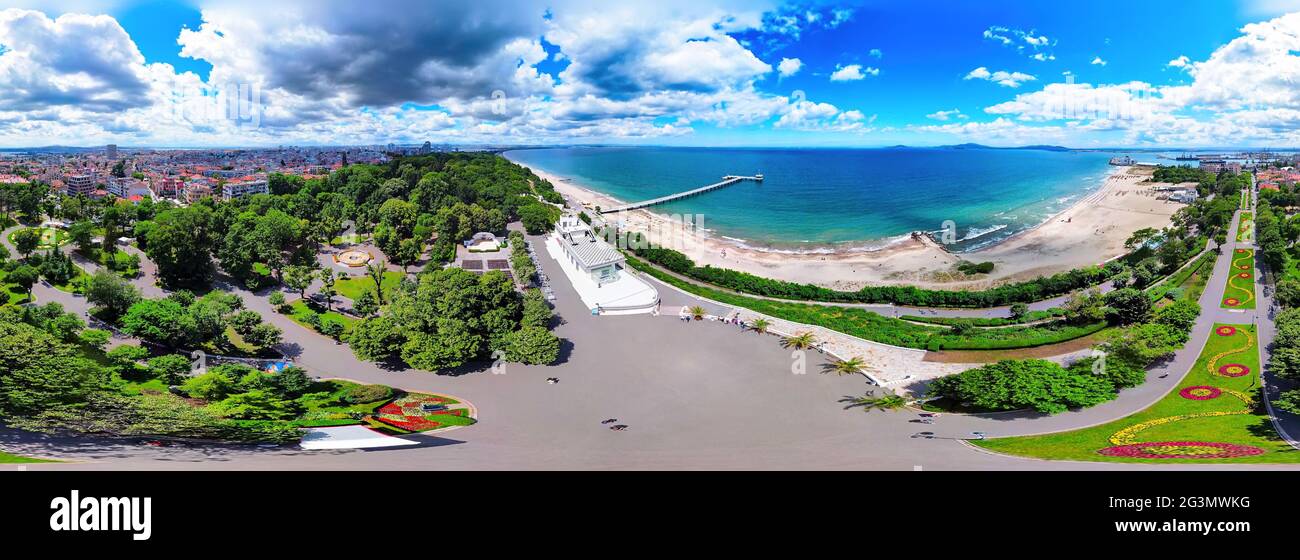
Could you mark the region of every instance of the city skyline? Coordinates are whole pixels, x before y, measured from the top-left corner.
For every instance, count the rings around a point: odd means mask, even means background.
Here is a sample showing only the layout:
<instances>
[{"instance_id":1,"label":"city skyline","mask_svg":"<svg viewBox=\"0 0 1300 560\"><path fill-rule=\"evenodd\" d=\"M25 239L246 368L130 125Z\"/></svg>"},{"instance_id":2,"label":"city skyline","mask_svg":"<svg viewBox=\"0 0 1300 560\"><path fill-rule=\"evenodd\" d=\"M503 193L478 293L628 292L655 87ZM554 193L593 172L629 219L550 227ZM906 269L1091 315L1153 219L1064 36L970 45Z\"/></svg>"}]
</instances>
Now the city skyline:
<instances>
[{"instance_id":1,"label":"city skyline","mask_svg":"<svg viewBox=\"0 0 1300 560\"><path fill-rule=\"evenodd\" d=\"M493 2L475 6L394 2L379 10L342 3L280 4L270 8L240 1L179 2L44 2L37 12L15 7L0 12L0 146L253 147L284 145L463 144L879 147L900 144L927 146L972 142L997 146L1048 144L1078 148L1288 146L1300 144L1292 125L1300 115L1300 99L1287 85L1300 70L1300 13L1300 3L1277 1L1202 3L1189 7L1159 1L1132 6L1110 1L1083 14L1016 2L1014 11L937 0L926 5L869 2L829 3L724 2L706 5L671 3L650 13L639 7L601 7L579 2Z\"/></svg>"}]
</instances>

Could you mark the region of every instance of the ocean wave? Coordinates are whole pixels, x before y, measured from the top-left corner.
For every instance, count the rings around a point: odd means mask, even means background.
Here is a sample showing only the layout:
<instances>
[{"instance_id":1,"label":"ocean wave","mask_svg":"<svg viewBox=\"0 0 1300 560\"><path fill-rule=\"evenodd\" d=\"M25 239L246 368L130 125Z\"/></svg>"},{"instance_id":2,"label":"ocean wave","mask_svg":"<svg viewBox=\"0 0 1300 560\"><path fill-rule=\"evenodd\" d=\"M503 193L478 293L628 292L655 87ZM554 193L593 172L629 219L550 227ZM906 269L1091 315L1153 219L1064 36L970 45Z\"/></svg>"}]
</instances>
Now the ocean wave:
<instances>
[{"instance_id":1,"label":"ocean wave","mask_svg":"<svg viewBox=\"0 0 1300 560\"><path fill-rule=\"evenodd\" d=\"M1008 224L999 224L985 228L971 228L967 230L967 235L956 241L961 242L969 241L1004 229L1008 227Z\"/></svg>"}]
</instances>

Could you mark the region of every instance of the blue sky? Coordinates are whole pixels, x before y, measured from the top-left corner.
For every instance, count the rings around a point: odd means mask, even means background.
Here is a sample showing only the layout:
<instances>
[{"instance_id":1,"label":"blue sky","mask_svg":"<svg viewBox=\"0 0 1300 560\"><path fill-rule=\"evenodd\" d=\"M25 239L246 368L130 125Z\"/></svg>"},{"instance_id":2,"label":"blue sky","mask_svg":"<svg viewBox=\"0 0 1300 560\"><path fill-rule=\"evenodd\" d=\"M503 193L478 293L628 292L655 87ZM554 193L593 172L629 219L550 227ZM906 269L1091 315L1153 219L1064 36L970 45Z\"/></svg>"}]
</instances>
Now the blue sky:
<instances>
[{"instance_id":1,"label":"blue sky","mask_svg":"<svg viewBox=\"0 0 1300 560\"><path fill-rule=\"evenodd\" d=\"M312 2L82 0L0 10L0 145L86 142L168 146L366 143L630 143L704 145L842 146L925 145L976 142L999 145L1146 146L1300 145L1300 92L1289 86L1300 73L1300 14L1300 3L1286 0L1208 1L973 2L953 0L827 3L727 0L660 3L494 0L471 3L321 0ZM216 114L216 99L244 98L246 114Z\"/></svg>"}]
</instances>

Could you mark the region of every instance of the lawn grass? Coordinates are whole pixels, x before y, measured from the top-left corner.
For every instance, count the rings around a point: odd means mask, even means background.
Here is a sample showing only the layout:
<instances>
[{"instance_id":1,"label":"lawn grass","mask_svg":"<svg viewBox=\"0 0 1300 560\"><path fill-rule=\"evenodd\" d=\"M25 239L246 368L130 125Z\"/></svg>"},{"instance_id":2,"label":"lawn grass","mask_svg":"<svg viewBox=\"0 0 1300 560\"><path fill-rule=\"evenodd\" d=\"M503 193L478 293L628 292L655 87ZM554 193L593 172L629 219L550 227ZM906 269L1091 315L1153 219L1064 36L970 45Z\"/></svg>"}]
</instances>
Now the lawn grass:
<instances>
[{"instance_id":1,"label":"lawn grass","mask_svg":"<svg viewBox=\"0 0 1300 560\"><path fill-rule=\"evenodd\" d=\"M19 464L42 463L48 463L53 461L25 457L0 451L0 464Z\"/></svg>"},{"instance_id":2,"label":"lawn grass","mask_svg":"<svg viewBox=\"0 0 1300 560\"><path fill-rule=\"evenodd\" d=\"M1146 463L1285 463L1300 462L1300 453L1278 437L1260 402L1259 353L1254 326L1217 324L1199 358L1185 378L1176 388L1151 407L1119 420L1090 428L1048 435L992 439L974 442L978 446L996 452L1046 459ZM1251 446L1264 451L1258 455L1218 459L1175 458L1161 459L1103 456L1099 450L1118 445L1150 442L1212 442ZM1191 387L1212 387L1223 392L1219 396L1206 400L1194 400L1180 396L1180 391ZM1249 375L1230 377L1219 374L1219 369L1229 364L1240 364L1250 369ZM1230 335L1219 334L1226 326L1234 330Z\"/></svg>"},{"instance_id":3,"label":"lawn grass","mask_svg":"<svg viewBox=\"0 0 1300 560\"><path fill-rule=\"evenodd\" d=\"M299 427L323 427L362 424L362 420L353 417L363 414L373 414L377 408L388 402L388 398L371 403L349 404L342 399L350 388L359 385L353 382L340 380L326 380L319 382L306 394L296 400L307 410L302 416L292 422Z\"/></svg>"},{"instance_id":4,"label":"lawn grass","mask_svg":"<svg viewBox=\"0 0 1300 560\"><path fill-rule=\"evenodd\" d=\"M1250 212L1241 212L1240 216L1239 227L1236 237L1236 242L1245 242L1251 239L1251 233L1253 229L1253 214Z\"/></svg>"},{"instance_id":5,"label":"lawn grass","mask_svg":"<svg viewBox=\"0 0 1300 560\"><path fill-rule=\"evenodd\" d=\"M1212 253L1208 253L1202 257L1203 261L1200 264L1194 265L1195 272L1189 276L1178 286L1184 290L1184 299L1192 301L1199 301L1200 297L1208 284L1208 280L1212 275L1216 255Z\"/></svg>"},{"instance_id":6,"label":"lawn grass","mask_svg":"<svg viewBox=\"0 0 1300 560\"><path fill-rule=\"evenodd\" d=\"M84 293L86 282L92 277L87 273L81 267L74 264L73 267L76 272L74 276L65 283L52 285L57 289L64 292L78 294Z\"/></svg>"},{"instance_id":7,"label":"lawn grass","mask_svg":"<svg viewBox=\"0 0 1300 560\"><path fill-rule=\"evenodd\" d=\"M15 284L6 281L7 272L0 270L0 305L20 305L28 302L29 299L23 288Z\"/></svg>"},{"instance_id":8,"label":"lawn grass","mask_svg":"<svg viewBox=\"0 0 1300 560\"><path fill-rule=\"evenodd\" d=\"M1300 244L1289 248L1286 253L1286 263L1280 275L1279 282L1287 280L1294 281L1300 281Z\"/></svg>"},{"instance_id":9,"label":"lawn grass","mask_svg":"<svg viewBox=\"0 0 1300 560\"><path fill-rule=\"evenodd\" d=\"M9 244L13 246L18 245L14 242L15 236L18 232L32 229L38 230L41 236L41 240L37 246L37 251L43 251L55 248L66 244L69 240L67 233L60 229L47 227L32 227L30 228L18 229L11 233L8 237Z\"/></svg>"},{"instance_id":10,"label":"lawn grass","mask_svg":"<svg viewBox=\"0 0 1300 560\"><path fill-rule=\"evenodd\" d=\"M933 351L944 350L962 350L979 351L1030 348L1066 342L1098 333L1108 326L1104 321L1085 325L1071 325L1064 321L1029 327L1021 326L993 329L975 329L965 334L954 334L950 328L914 324L855 307L763 299L740 295L683 281L627 254L627 264L681 290L712 300L799 323L819 326L867 340L899 346Z\"/></svg>"},{"instance_id":11,"label":"lawn grass","mask_svg":"<svg viewBox=\"0 0 1300 560\"><path fill-rule=\"evenodd\" d=\"M111 255L98 247L92 247L87 251L76 250L84 257L125 278L133 278L140 275L140 270L138 264L135 266L128 266L130 259L130 255L124 251L120 250L115 250Z\"/></svg>"},{"instance_id":12,"label":"lawn grass","mask_svg":"<svg viewBox=\"0 0 1300 560\"><path fill-rule=\"evenodd\" d=\"M309 312L315 312L323 319L327 317L331 317L343 323L345 334L350 332L354 326L359 320L342 314L335 311L327 311L313 302L310 302L300 299L289 304L291 312L287 314L290 319L302 326L310 330L315 330L313 326L305 320Z\"/></svg>"},{"instance_id":13,"label":"lawn grass","mask_svg":"<svg viewBox=\"0 0 1300 560\"><path fill-rule=\"evenodd\" d=\"M1227 309L1254 309L1256 304L1254 280L1255 270L1255 250L1240 248L1233 251L1230 271L1221 307Z\"/></svg>"},{"instance_id":14,"label":"lawn grass","mask_svg":"<svg viewBox=\"0 0 1300 560\"><path fill-rule=\"evenodd\" d=\"M339 295L346 297L354 301L360 297L363 292L374 290L374 281L368 276L362 275L360 276L349 276L338 279L335 284L335 288ZM384 271L381 283L386 303L390 295L397 290L404 275L400 272L390 271Z\"/></svg>"}]
</instances>

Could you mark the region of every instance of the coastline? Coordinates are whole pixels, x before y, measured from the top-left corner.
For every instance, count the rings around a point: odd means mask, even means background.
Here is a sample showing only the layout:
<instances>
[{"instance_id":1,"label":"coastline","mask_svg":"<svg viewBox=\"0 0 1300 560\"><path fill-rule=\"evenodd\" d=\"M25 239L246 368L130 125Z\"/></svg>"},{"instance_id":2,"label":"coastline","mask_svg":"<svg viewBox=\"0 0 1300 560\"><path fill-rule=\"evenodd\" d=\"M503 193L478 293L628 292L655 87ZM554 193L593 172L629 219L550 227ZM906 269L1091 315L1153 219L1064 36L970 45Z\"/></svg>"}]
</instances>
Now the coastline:
<instances>
[{"instance_id":1,"label":"coastline","mask_svg":"<svg viewBox=\"0 0 1300 560\"><path fill-rule=\"evenodd\" d=\"M745 242L707 231L696 231L674 226L669 217L644 209L604 217L624 229L644 233L652 242L684 253L700 265L728 268L770 278L817 285L840 290L856 290L869 285L909 285L933 289L984 289L1005 283L1032 279L1084 266L1100 264L1127 252L1122 243L1135 231L1146 227L1161 228L1169 224L1171 215L1183 205L1156 198L1154 190L1140 184L1151 176L1148 168L1117 166L1103 179L1100 187L1037 225L970 252L954 254L928 237L903 234L872 248L870 241L844 244L849 247L798 251L747 246ZM587 209L616 207L626 202L593 190L574 180L513 161L552 183L556 190ZM959 261L996 263L993 273L971 277L954 270Z\"/></svg>"}]
</instances>

